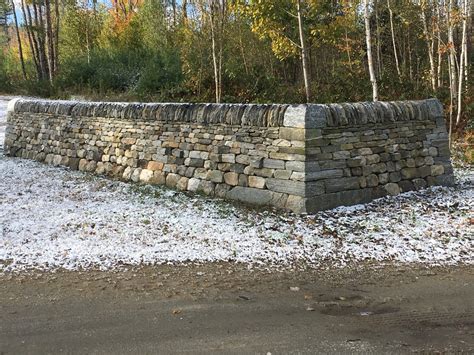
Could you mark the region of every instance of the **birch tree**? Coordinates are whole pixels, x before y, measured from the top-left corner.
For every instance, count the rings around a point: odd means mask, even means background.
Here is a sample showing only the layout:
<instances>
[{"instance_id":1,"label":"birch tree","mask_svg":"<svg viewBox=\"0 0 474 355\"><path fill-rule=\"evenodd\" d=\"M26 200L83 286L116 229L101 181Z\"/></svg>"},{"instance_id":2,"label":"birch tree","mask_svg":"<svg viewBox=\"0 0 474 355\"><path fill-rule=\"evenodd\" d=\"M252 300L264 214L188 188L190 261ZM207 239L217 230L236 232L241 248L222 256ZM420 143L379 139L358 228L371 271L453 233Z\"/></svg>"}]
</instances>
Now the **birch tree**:
<instances>
[{"instance_id":1,"label":"birch tree","mask_svg":"<svg viewBox=\"0 0 474 355\"><path fill-rule=\"evenodd\" d=\"M220 103L222 98L222 78L223 56L223 49L224 41L223 37L224 33L224 26L226 14L226 0L211 0L208 13L210 26L212 49L212 58L214 71L215 99L216 103Z\"/></svg>"},{"instance_id":2,"label":"birch tree","mask_svg":"<svg viewBox=\"0 0 474 355\"><path fill-rule=\"evenodd\" d=\"M311 100L311 92L310 85L309 72L307 60L307 51L303 27L303 23L301 7L301 0L297 0L296 4L297 6L298 27L299 33L300 43L301 55L304 84L305 88L306 100L309 103Z\"/></svg>"},{"instance_id":3,"label":"birch tree","mask_svg":"<svg viewBox=\"0 0 474 355\"><path fill-rule=\"evenodd\" d=\"M373 101L378 101L378 87L374 69L372 53L371 38L370 19L369 4L369 0L364 0L364 16L366 40L367 55L367 59L370 79L372 86L372 91Z\"/></svg>"},{"instance_id":4,"label":"birch tree","mask_svg":"<svg viewBox=\"0 0 474 355\"><path fill-rule=\"evenodd\" d=\"M459 80L457 94L457 110L456 125L460 125L462 108L463 88L463 78L465 78L467 84L467 72L464 71L467 67L467 24L469 17L469 12L470 8L468 0L463 0L462 5L462 37L461 50L459 62L460 62L459 69L459 74L458 76Z\"/></svg>"},{"instance_id":5,"label":"birch tree","mask_svg":"<svg viewBox=\"0 0 474 355\"><path fill-rule=\"evenodd\" d=\"M389 11L390 25L392 42L395 62L397 72L400 82L401 80L401 74L399 62L397 49L395 35L394 31L393 16L393 12L391 7L390 0L387 0L387 7Z\"/></svg>"}]
</instances>

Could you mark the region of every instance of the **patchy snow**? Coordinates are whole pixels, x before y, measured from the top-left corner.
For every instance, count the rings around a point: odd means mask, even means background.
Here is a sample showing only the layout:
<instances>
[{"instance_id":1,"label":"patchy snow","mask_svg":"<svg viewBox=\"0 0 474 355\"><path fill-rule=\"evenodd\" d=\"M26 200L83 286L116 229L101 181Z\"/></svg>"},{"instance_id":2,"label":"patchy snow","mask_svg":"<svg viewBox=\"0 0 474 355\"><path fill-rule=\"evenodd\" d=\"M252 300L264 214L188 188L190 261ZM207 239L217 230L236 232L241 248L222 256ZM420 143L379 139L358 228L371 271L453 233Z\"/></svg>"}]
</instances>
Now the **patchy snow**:
<instances>
[{"instance_id":1,"label":"patchy snow","mask_svg":"<svg viewBox=\"0 0 474 355\"><path fill-rule=\"evenodd\" d=\"M135 265L186 262L228 261L279 266L307 265L312 266L341 265L364 260L391 261L403 263L446 264L474 264L474 170L458 170L459 184L454 188L437 187L380 199L366 205L339 208L304 217L280 212L250 210L224 201L171 191L165 188L122 183L70 170L48 166L36 162L0 156L0 272L19 271L33 269L50 270L59 269L116 268L125 265Z\"/></svg>"}]
</instances>

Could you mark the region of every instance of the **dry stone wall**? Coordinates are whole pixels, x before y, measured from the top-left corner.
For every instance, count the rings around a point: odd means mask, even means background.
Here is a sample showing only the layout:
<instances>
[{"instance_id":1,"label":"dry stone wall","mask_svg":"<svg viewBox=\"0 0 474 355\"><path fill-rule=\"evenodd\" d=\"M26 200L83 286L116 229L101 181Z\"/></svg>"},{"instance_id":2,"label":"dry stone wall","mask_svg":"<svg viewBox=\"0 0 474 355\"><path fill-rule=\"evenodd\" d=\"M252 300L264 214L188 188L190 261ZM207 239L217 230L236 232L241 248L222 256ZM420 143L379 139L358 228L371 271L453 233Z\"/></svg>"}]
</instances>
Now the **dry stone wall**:
<instances>
[{"instance_id":1,"label":"dry stone wall","mask_svg":"<svg viewBox=\"0 0 474 355\"><path fill-rule=\"evenodd\" d=\"M442 107L437 100L319 105L155 104L106 103L27 100L13 100L9 106L5 151L7 155L26 158L139 183L160 184L184 191L192 191L252 204L271 205L300 213L366 202L379 197L434 185L448 185L454 183Z\"/></svg>"}]
</instances>

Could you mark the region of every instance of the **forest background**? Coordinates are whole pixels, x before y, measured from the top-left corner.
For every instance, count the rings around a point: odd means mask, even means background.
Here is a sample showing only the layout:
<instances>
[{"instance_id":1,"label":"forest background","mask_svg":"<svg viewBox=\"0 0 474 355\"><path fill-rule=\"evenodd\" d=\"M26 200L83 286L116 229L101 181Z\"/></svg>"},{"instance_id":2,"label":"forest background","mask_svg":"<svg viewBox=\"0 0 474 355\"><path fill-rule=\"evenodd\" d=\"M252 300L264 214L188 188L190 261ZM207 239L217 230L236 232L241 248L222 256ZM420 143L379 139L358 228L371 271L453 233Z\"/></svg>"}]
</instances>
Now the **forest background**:
<instances>
[{"instance_id":1,"label":"forest background","mask_svg":"<svg viewBox=\"0 0 474 355\"><path fill-rule=\"evenodd\" d=\"M99 100L191 102L318 103L375 100L406 100L436 97L444 103L450 134L467 149L467 158L472 161L474 98L472 86L473 38L472 0L241 0L121 0L104 1L50 0L0 0L0 92L58 98L82 97Z\"/></svg>"}]
</instances>

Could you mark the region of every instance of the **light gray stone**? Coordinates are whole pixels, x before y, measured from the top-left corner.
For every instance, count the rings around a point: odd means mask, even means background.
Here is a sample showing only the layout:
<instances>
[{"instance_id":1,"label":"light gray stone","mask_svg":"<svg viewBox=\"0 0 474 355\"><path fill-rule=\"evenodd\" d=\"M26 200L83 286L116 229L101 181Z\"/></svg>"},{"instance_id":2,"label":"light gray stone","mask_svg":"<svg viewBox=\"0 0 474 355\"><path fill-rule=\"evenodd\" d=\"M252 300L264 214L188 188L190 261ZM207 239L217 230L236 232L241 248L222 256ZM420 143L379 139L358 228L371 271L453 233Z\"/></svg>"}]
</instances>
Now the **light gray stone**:
<instances>
[{"instance_id":1,"label":"light gray stone","mask_svg":"<svg viewBox=\"0 0 474 355\"><path fill-rule=\"evenodd\" d=\"M296 181L288 180L283 180L271 178L266 180L266 185L268 189L277 192L288 193L286 194L301 196L305 197L305 183Z\"/></svg>"},{"instance_id":2,"label":"light gray stone","mask_svg":"<svg viewBox=\"0 0 474 355\"><path fill-rule=\"evenodd\" d=\"M247 187L236 186L226 193L226 197L230 199L237 200L246 203L258 205L267 205L272 199L274 194L272 191Z\"/></svg>"}]
</instances>

